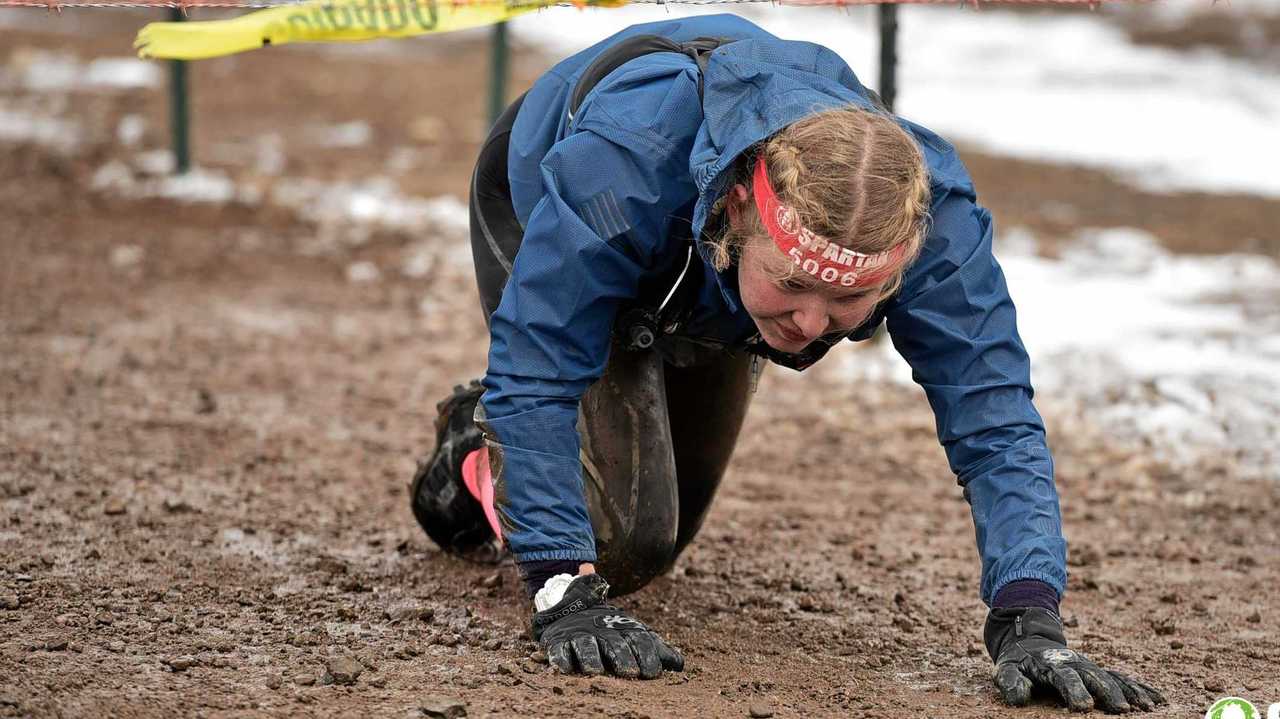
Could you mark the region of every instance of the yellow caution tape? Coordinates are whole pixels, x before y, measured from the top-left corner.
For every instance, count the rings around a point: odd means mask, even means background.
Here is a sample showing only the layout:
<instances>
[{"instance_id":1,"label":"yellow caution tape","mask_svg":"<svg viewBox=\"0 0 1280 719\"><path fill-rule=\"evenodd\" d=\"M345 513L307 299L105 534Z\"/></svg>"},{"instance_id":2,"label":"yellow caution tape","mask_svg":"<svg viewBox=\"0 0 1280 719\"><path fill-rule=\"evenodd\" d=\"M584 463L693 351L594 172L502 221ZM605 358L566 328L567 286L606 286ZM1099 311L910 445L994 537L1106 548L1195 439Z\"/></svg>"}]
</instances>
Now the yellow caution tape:
<instances>
[{"instance_id":1,"label":"yellow caution tape","mask_svg":"<svg viewBox=\"0 0 1280 719\"><path fill-rule=\"evenodd\" d=\"M555 0L524 2L519 0L440 2L436 0L322 0L250 13L230 20L150 23L140 30L134 42L139 57L190 60L222 56L273 45L302 42L352 42L383 38L398 38L460 30L494 24L550 6ZM585 0L572 3L578 6L618 7L628 0Z\"/></svg>"}]
</instances>

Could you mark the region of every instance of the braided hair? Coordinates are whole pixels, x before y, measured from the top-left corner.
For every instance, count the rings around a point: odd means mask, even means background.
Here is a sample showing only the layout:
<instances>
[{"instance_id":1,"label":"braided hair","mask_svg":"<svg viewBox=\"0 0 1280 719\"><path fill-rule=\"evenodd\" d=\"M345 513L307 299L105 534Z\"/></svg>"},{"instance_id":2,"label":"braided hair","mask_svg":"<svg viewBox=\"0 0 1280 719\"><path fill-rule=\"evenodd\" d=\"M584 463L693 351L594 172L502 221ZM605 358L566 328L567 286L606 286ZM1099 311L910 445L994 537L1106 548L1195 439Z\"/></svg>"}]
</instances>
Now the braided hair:
<instances>
[{"instance_id":1,"label":"braided hair","mask_svg":"<svg viewBox=\"0 0 1280 719\"><path fill-rule=\"evenodd\" d=\"M757 157L764 157L771 184L780 200L796 210L805 227L859 253L876 253L906 243L902 269L916 259L923 241L930 203L929 174L917 143L889 114L850 106L814 114L780 130L739 158L731 172L731 183L752 187L750 177ZM711 240L713 267L722 272L736 260L747 242L766 233L753 201L747 201L735 209L744 222L726 224L722 233ZM881 296L888 297L901 285L901 270L885 284ZM722 212L728 203L738 202L730 191L713 209ZM786 263L782 280L799 271L792 263Z\"/></svg>"}]
</instances>

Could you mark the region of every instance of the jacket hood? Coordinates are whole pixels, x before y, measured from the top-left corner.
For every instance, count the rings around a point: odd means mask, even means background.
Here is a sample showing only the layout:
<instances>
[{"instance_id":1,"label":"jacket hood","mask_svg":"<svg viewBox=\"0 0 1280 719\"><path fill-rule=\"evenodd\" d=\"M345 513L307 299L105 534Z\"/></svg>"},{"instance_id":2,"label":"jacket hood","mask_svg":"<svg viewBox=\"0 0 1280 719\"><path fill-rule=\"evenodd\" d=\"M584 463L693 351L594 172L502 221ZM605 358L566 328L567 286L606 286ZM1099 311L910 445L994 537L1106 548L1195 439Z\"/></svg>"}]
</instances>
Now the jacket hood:
<instances>
[{"instance_id":1,"label":"jacket hood","mask_svg":"<svg viewBox=\"0 0 1280 719\"><path fill-rule=\"evenodd\" d=\"M723 45L710 54L703 78L703 104L704 120L690 156L690 171L699 193L692 220L695 232L700 234L708 218L712 206L725 191L729 176L726 172L747 149L806 116L852 104L870 110L876 109L864 87L840 57L830 50L814 43L767 38L743 39Z\"/></svg>"}]
</instances>

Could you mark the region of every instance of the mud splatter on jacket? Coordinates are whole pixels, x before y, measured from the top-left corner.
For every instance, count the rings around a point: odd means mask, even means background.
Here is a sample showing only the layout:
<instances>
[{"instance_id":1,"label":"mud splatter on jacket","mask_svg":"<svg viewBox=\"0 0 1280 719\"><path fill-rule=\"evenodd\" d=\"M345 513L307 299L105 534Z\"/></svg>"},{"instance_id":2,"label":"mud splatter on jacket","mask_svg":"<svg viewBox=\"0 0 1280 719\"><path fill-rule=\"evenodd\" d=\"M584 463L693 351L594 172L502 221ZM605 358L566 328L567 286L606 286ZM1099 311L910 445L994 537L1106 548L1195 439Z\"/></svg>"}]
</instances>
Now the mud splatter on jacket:
<instances>
[{"instance_id":1,"label":"mud splatter on jacket","mask_svg":"<svg viewBox=\"0 0 1280 719\"><path fill-rule=\"evenodd\" d=\"M507 539L519 561L597 559L583 493L576 422L580 398L605 367L617 309L636 295L642 282L685 258L684 236L699 237L714 202L725 192L732 162L751 146L809 113L850 103L871 108L866 90L836 53L813 43L781 40L736 15L714 15L636 25L561 62L536 82L524 100L510 137L509 166L513 206L526 231L508 284L491 322L491 348L482 404L489 428L502 448L504 494L499 507ZM1062 593L1066 585L1065 547L1051 459L1041 418L1033 406L1027 355L1016 329L1015 312L1001 269L992 255L992 223L954 149L934 133L907 120L898 121L919 143L931 172L932 224L921 257L907 272L901 291L850 339L865 339L881 320L931 403L940 440L971 508L982 565L981 596L988 605L998 589L1016 579L1040 579ZM657 34L682 42L701 37L733 38L710 54L699 102L699 68L689 56L667 52L644 55L619 67L596 84L571 120L565 106L580 73L602 49L635 34ZM757 332L739 300L735 271L716 273L704 256L696 268L704 274L687 333L741 345Z\"/></svg>"}]
</instances>

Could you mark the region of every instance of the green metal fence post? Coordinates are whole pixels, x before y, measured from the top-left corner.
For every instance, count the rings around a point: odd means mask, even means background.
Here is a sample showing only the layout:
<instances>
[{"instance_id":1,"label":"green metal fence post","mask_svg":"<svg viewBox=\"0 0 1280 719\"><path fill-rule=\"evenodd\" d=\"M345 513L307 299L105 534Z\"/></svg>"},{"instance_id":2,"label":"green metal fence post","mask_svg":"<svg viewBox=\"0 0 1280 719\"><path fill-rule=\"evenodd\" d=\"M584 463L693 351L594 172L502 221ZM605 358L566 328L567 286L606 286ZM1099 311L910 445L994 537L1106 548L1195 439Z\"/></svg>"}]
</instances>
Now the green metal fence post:
<instances>
[{"instance_id":1,"label":"green metal fence post","mask_svg":"<svg viewBox=\"0 0 1280 719\"><path fill-rule=\"evenodd\" d=\"M879 93L888 110L893 111L896 95L897 34L898 30L898 5L881 3L878 8L880 38Z\"/></svg>"},{"instance_id":2,"label":"green metal fence post","mask_svg":"<svg viewBox=\"0 0 1280 719\"><path fill-rule=\"evenodd\" d=\"M188 77L187 61L170 60L170 108L173 152L175 163L175 173L180 174L186 173L190 168L190 127ZM170 11L170 21L183 22L188 18L181 8L173 7Z\"/></svg>"},{"instance_id":3,"label":"green metal fence post","mask_svg":"<svg viewBox=\"0 0 1280 719\"><path fill-rule=\"evenodd\" d=\"M494 24L491 35L491 47L489 113L487 129L492 127L506 107L507 83L509 56L507 37L507 22Z\"/></svg>"}]
</instances>

